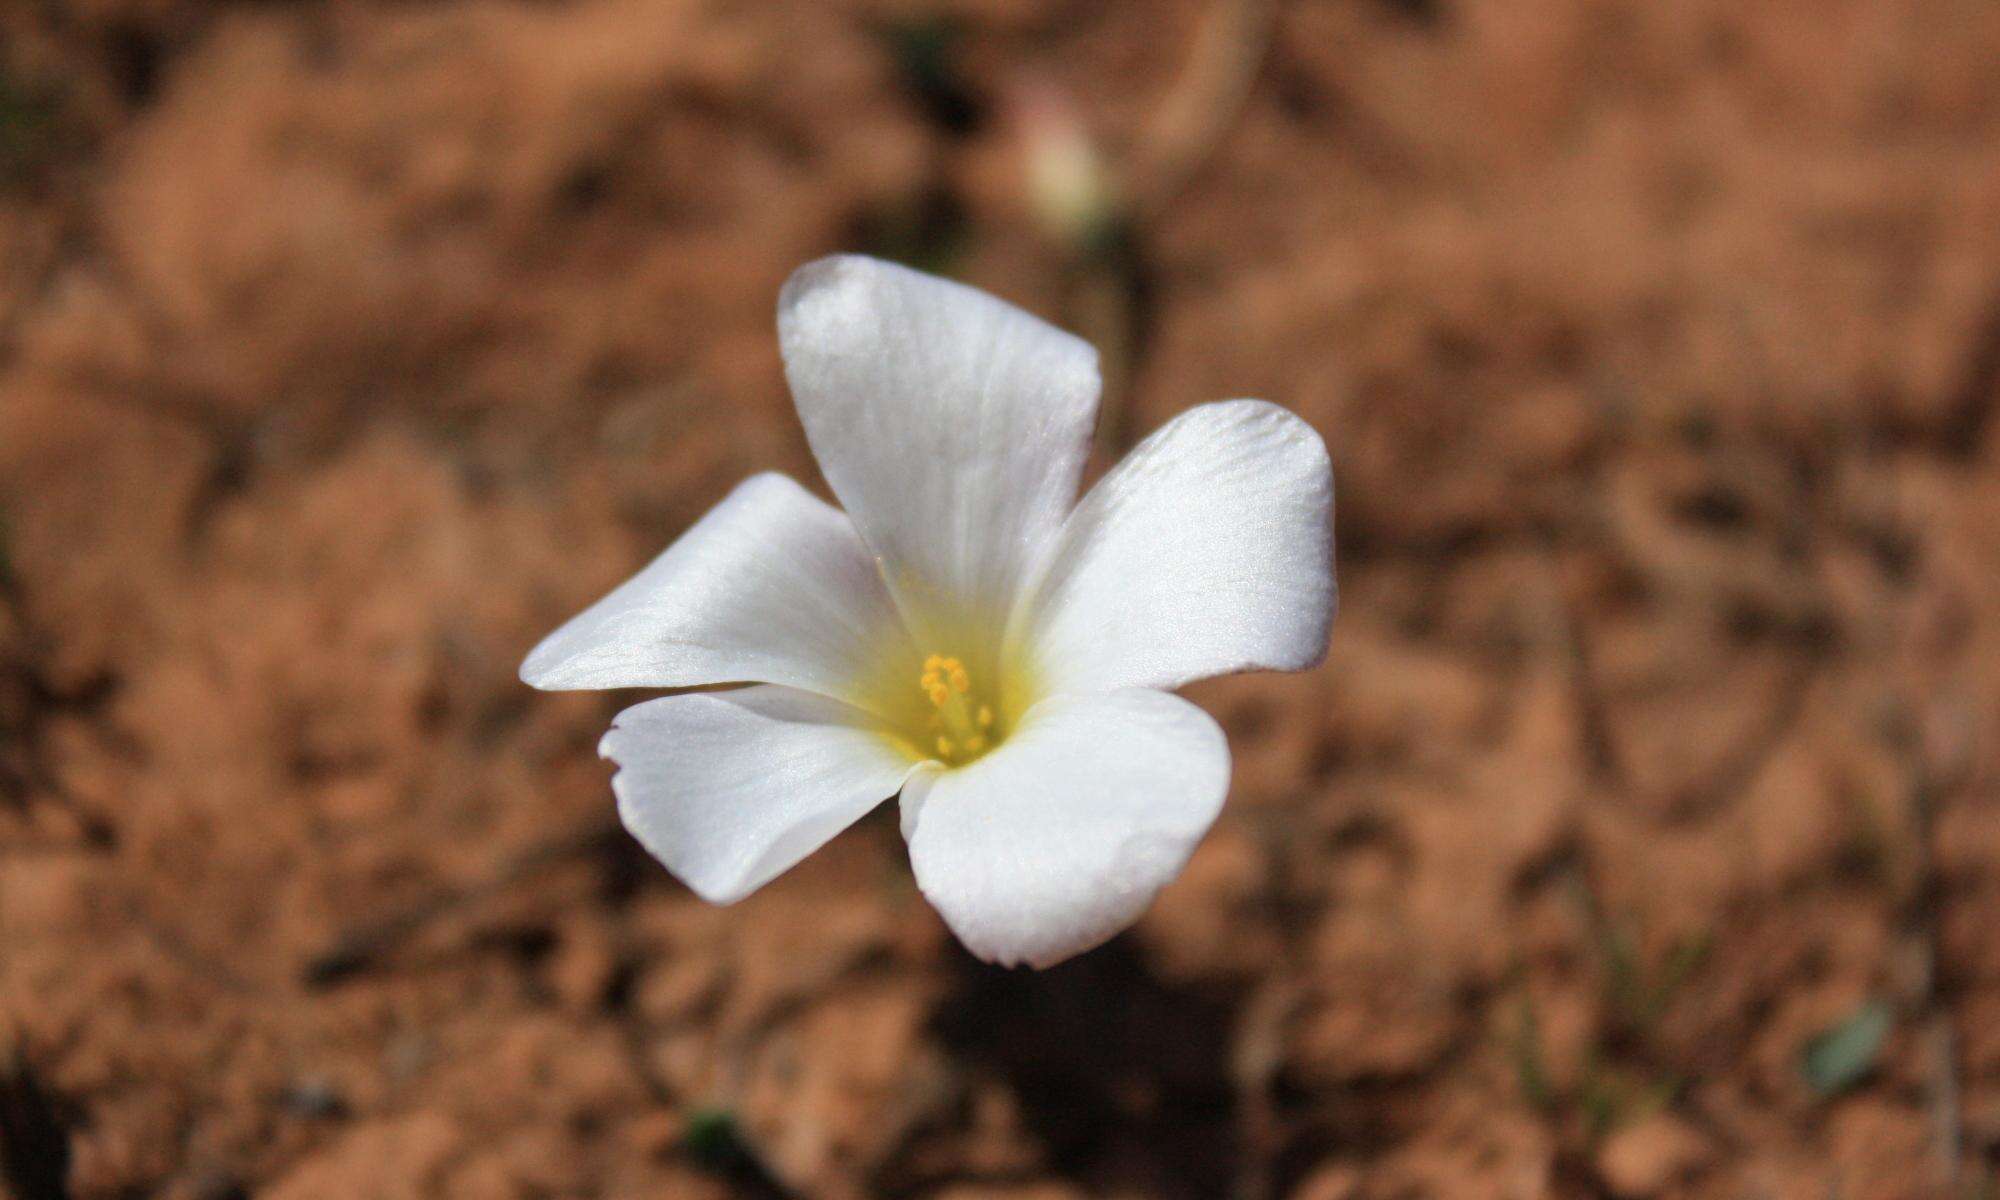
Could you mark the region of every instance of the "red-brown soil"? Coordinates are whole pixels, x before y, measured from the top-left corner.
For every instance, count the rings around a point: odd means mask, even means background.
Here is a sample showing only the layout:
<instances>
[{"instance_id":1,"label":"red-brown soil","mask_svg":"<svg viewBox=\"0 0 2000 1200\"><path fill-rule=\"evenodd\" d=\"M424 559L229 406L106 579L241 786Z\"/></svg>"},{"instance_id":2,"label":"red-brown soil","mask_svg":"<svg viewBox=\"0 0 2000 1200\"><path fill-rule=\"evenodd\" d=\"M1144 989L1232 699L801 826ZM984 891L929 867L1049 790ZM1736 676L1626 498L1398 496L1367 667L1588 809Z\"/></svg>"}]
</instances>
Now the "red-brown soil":
<instances>
[{"instance_id":1,"label":"red-brown soil","mask_svg":"<svg viewBox=\"0 0 2000 1200\"><path fill-rule=\"evenodd\" d=\"M2000 241L2000 8L1983 0L1339 0L1204 4L962 3L943 24L911 4L82 0L0 7L0 1191L54 1197L1219 1197L1891 1197L1992 1195L2000 1153ZM814 473L782 384L771 319L777 285L797 263L843 247L900 255L986 285L1105 344L1116 384L1101 462L1191 403L1245 394L1283 401L1326 433L1339 477L1343 608L1324 669L1192 688L1226 722L1237 757L1232 802L1186 872L1131 934L1054 972L1003 973L969 960L916 893L886 811L735 909L705 907L616 832L594 740L629 695L535 695L514 674L532 641L647 559L748 472ZM1036 95L1086 123L1136 214L1113 245L1067 250L1039 225L1022 181ZM1821 1094L1801 1064L1814 1036L1877 1012L1887 1032Z\"/></svg>"}]
</instances>

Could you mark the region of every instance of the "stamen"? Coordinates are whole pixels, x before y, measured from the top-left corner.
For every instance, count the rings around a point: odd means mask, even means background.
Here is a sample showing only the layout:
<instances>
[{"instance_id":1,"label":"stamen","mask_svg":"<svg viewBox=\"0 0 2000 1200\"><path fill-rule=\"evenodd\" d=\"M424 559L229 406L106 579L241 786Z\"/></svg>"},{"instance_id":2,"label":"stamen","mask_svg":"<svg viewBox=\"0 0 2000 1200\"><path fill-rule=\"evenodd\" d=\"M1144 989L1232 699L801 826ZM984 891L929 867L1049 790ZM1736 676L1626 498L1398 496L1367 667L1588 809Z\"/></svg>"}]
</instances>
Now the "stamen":
<instances>
[{"instance_id":1,"label":"stamen","mask_svg":"<svg viewBox=\"0 0 2000 1200\"><path fill-rule=\"evenodd\" d=\"M991 743L990 732L995 726L995 713L989 704L972 702L972 676L961 660L951 656L931 654L924 659L918 685L936 711L930 722L936 733L934 744L938 756L948 762L962 762L985 751Z\"/></svg>"}]
</instances>

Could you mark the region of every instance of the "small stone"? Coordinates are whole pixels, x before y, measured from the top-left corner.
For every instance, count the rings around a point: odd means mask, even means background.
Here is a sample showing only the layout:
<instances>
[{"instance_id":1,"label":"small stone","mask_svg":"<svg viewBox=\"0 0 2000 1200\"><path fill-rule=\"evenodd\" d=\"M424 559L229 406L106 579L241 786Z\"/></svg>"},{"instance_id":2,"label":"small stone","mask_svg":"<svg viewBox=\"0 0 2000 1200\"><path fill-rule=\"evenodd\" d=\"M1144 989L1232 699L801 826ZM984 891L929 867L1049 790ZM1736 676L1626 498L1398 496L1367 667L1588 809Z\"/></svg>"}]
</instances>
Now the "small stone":
<instances>
[{"instance_id":1,"label":"small stone","mask_svg":"<svg viewBox=\"0 0 2000 1200\"><path fill-rule=\"evenodd\" d=\"M1290 1200L1350 1200L1359 1195L1362 1182L1360 1172L1352 1165L1332 1164L1318 1168L1306 1177L1291 1194Z\"/></svg>"},{"instance_id":2,"label":"small stone","mask_svg":"<svg viewBox=\"0 0 2000 1200\"><path fill-rule=\"evenodd\" d=\"M1605 1141L1598 1155L1597 1169L1606 1187L1617 1197L1636 1198L1656 1196L1703 1168L1712 1158L1713 1148L1706 1137L1691 1126L1670 1114L1659 1114L1615 1133Z\"/></svg>"}]
</instances>

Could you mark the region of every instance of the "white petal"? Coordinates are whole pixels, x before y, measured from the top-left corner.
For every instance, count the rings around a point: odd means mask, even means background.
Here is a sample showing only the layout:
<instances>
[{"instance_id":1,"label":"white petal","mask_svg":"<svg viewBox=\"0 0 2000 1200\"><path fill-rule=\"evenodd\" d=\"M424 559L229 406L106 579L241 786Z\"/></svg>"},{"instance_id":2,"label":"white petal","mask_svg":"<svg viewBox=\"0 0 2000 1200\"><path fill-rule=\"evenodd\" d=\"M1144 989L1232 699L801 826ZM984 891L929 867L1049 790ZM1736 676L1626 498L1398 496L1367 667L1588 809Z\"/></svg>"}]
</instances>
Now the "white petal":
<instances>
[{"instance_id":1,"label":"white petal","mask_svg":"<svg viewBox=\"0 0 2000 1200\"><path fill-rule=\"evenodd\" d=\"M1075 496L1093 422L1100 383L1095 352L1087 344L1002 301L965 286L869 258L842 256L810 263L791 276L780 297L779 331L787 375L811 446L831 487L871 547L886 563L891 588L915 613L955 608L964 616L983 611L1002 621L1027 571L1043 555Z\"/></svg>"},{"instance_id":2,"label":"white petal","mask_svg":"<svg viewBox=\"0 0 2000 1200\"><path fill-rule=\"evenodd\" d=\"M621 712L600 745L600 753L621 767L612 782L621 819L632 835L696 893L713 903L734 903L787 869L898 790L914 765L869 728L866 715L840 702L788 688L761 686L729 691L671 696L646 702Z\"/></svg>"},{"instance_id":3,"label":"white petal","mask_svg":"<svg viewBox=\"0 0 2000 1200\"><path fill-rule=\"evenodd\" d=\"M849 696L896 629L898 618L874 563L847 518L781 474L761 474L745 481L642 571L538 644L521 665L522 680L550 690L631 687L677 687L748 681L785 684L839 697Z\"/></svg>"},{"instance_id":4,"label":"white petal","mask_svg":"<svg viewBox=\"0 0 2000 1200\"><path fill-rule=\"evenodd\" d=\"M1318 433L1289 411L1262 401L1236 400L1195 407L1159 429L1095 486L1071 516L1046 573L1017 618L1031 642L1046 690L1104 690L1134 686L1171 688L1196 679L1247 669L1300 670L1322 659L1337 603L1333 554L1333 486L1328 454Z\"/></svg>"},{"instance_id":5,"label":"white petal","mask_svg":"<svg viewBox=\"0 0 2000 1200\"><path fill-rule=\"evenodd\" d=\"M1229 784L1229 754L1222 732L1206 712L1167 693L1134 689L1101 695L1053 697L1033 708L1005 744L963 769L914 774L905 787L905 823L915 814L910 853L919 886L969 950L987 961L1045 967L1100 944L1136 919L1161 887L1176 876L1220 809Z\"/></svg>"},{"instance_id":6,"label":"white petal","mask_svg":"<svg viewBox=\"0 0 2000 1200\"><path fill-rule=\"evenodd\" d=\"M898 809L900 831L907 842L914 837L923 802L935 777L945 769L941 763L933 760L920 764L906 783L899 797Z\"/></svg>"}]
</instances>

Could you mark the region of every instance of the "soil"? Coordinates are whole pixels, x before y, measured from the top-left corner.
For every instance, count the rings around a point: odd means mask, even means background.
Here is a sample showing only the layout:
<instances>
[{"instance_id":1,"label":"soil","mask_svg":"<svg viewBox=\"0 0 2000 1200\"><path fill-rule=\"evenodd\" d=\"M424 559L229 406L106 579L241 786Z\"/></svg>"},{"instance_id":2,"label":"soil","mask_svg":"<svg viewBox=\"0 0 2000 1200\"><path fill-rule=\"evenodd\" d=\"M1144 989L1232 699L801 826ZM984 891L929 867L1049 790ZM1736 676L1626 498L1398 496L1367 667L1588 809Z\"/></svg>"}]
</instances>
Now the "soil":
<instances>
[{"instance_id":1,"label":"soil","mask_svg":"<svg viewBox=\"0 0 2000 1200\"><path fill-rule=\"evenodd\" d=\"M1955 1197L1993 1194L2000 1152L2000 172L2000 8L1981 0L1429 0L755 5L684 0L83 0L0 7L0 1187L20 1197L951 1197ZM1336 461L1343 610L1323 669L1190 688L1226 725L1237 761L1231 803L1185 873L1130 934L1055 971L1010 974L971 961L917 894L886 810L735 908L701 904L616 830L595 739L630 695L535 695L514 677L527 646L647 559L749 472L780 468L819 485L782 383L772 320L777 285L796 264L844 248L945 268L1080 330L1106 348L1113 388L1098 466L1190 404L1241 394L1279 399L1324 431ZM1067 118L1094 140L1122 217L1063 234L1036 203L1028 157Z\"/></svg>"}]
</instances>

